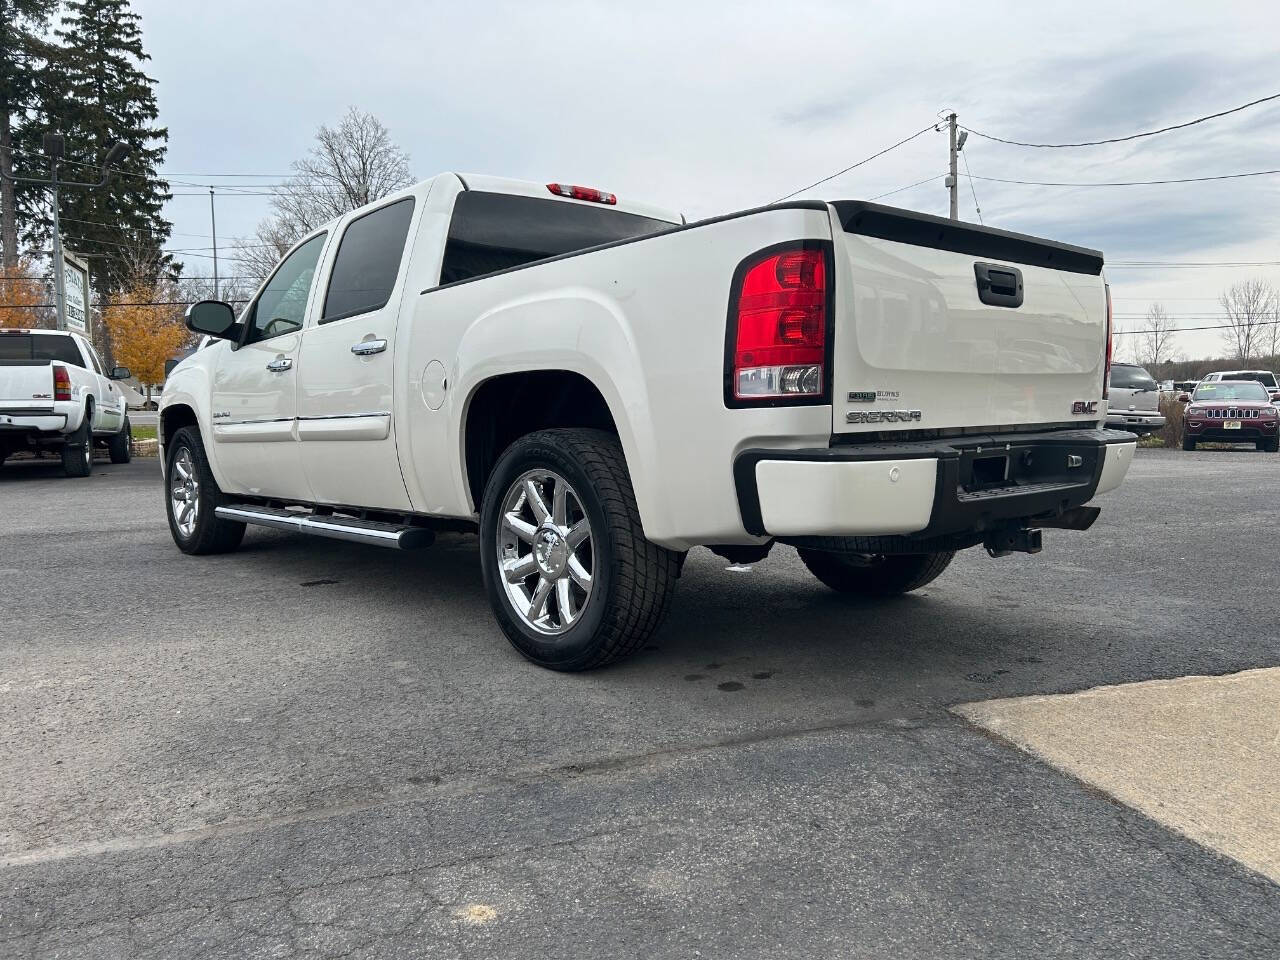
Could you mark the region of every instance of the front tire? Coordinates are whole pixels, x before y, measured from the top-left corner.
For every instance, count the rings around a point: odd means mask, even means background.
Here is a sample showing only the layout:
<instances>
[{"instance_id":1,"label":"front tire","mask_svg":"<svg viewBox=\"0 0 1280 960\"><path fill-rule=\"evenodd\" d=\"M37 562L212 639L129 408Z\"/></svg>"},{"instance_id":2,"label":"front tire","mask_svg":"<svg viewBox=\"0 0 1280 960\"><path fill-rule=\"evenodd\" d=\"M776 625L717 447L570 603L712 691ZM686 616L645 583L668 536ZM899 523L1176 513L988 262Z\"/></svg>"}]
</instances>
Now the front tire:
<instances>
[{"instance_id":1,"label":"front tire","mask_svg":"<svg viewBox=\"0 0 1280 960\"><path fill-rule=\"evenodd\" d=\"M127 416L120 431L111 437L108 443L108 449L112 464L122 464L130 462L132 444L131 425Z\"/></svg>"},{"instance_id":2,"label":"front tire","mask_svg":"<svg viewBox=\"0 0 1280 960\"><path fill-rule=\"evenodd\" d=\"M78 429L67 437L61 451L61 458L65 477L87 477L92 473L93 457L92 445L93 441L90 419L90 413L87 409L82 424Z\"/></svg>"},{"instance_id":3,"label":"front tire","mask_svg":"<svg viewBox=\"0 0 1280 960\"><path fill-rule=\"evenodd\" d=\"M1185 451L1194 451L1196 448L1196 440L1192 437L1184 436L1182 442L1182 449Z\"/></svg>"},{"instance_id":4,"label":"front tire","mask_svg":"<svg viewBox=\"0 0 1280 960\"><path fill-rule=\"evenodd\" d=\"M1261 441L1257 445L1260 451L1273 453L1280 452L1280 437L1276 437Z\"/></svg>"},{"instance_id":5,"label":"front tire","mask_svg":"<svg viewBox=\"0 0 1280 960\"><path fill-rule=\"evenodd\" d=\"M228 499L219 489L209 466L200 435L195 428L186 427L177 431L169 447L165 475L166 497L166 511L172 536L179 549L188 554L210 554L232 551L239 545L245 533L246 524L217 517L214 510Z\"/></svg>"},{"instance_id":6,"label":"front tire","mask_svg":"<svg viewBox=\"0 0 1280 960\"><path fill-rule=\"evenodd\" d=\"M826 551L798 548L800 558L807 568L825 585L838 592L871 597L884 597L902 594L922 587L936 579L950 564L954 556L954 551L919 554L867 554Z\"/></svg>"},{"instance_id":7,"label":"front tire","mask_svg":"<svg viewBox=\"0 0 1280 960\"><path fill-rule=\"evenodd\" d=\"M625 459L617 438L600 430L562 429L537 432L518 439L499 459L486 486L481 508L481 551L484 585L499 625L516 650L537 665L561 671L579 671L608 664L634 653L657 630L669 607L679 566L679 554L645 540Z\"/></svg>"}]
</instances>

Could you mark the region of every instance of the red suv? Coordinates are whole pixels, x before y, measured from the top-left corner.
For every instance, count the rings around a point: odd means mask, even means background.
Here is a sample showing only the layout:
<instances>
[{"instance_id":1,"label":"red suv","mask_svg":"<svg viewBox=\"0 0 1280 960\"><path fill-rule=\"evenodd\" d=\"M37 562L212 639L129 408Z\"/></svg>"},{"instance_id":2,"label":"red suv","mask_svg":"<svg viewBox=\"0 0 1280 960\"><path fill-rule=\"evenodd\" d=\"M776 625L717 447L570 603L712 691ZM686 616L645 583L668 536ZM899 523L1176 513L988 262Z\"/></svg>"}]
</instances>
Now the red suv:
<instances>
[{"instance_id":1,"label":"red suv","mask_svg":"<svg viewBox=\"0 0 1280 960\"><path fill-rule=\"evenodd\" d=\"M1272 452L1280 451L1280 412L1273 403L1272 396L1261 383L1253 381L1215 381L1199 383L1184 412L1183 450L1194 450L1198 441L1208 441L1234 443L1254 443L1257 449Z\"/></svg>"}]
</instances>

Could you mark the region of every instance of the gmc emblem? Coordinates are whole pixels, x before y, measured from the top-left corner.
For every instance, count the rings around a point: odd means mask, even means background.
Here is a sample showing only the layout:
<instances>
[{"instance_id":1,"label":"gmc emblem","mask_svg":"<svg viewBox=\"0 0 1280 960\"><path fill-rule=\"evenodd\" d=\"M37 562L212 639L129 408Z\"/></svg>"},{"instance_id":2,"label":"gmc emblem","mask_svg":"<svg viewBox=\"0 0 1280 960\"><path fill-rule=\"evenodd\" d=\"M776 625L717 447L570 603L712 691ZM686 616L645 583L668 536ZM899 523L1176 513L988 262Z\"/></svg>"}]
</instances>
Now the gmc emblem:
<instances>
[{"instance_id":1,"label":"gmc emblem","mask_svg":"<svg viewBox=\"0 0 1280 960\"><path fill-rule=\"evenodd\" d=\"M1079 415L1092 415L1098 413L1098 401L1084 401L1076 400L1072 406L1072 414Z\"/></svg>"}]
</instances>

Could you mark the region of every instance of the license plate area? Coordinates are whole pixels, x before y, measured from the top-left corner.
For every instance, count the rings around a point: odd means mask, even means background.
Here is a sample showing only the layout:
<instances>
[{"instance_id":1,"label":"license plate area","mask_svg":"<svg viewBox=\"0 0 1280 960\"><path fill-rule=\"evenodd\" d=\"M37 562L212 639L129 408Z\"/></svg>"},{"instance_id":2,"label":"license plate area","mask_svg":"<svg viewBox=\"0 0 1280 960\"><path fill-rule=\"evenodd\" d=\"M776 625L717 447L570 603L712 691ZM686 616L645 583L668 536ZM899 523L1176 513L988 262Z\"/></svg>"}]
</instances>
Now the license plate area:
<instances>
[{"instance_id":1,"label":"license plate area","mask_svg":"<svg viewBox=\"0 0 1280 960\"><path fill-rule=\"evenodd\" d=\"M1238 430L1242 429L1242 422L1239 420L1228 420L1224 422L1224 429L1229 430Z\"/></svg>"},{"instance_id":2,"label":"license plate area","mask_svg":"<svg viewBox=\"0 0 1280 960\"><path fill-rule=\"evenodd\" d=\"M960 456L957 466L958 494L974 494L998 492L1015 493L1019 487L1062 483L1086 483L1092 478L1097 464L1098 448L1093 445L1069 445L1050 442L993 443L989 441L982 443L970 443L960 447Z\"/></svg>"}]
</instances>

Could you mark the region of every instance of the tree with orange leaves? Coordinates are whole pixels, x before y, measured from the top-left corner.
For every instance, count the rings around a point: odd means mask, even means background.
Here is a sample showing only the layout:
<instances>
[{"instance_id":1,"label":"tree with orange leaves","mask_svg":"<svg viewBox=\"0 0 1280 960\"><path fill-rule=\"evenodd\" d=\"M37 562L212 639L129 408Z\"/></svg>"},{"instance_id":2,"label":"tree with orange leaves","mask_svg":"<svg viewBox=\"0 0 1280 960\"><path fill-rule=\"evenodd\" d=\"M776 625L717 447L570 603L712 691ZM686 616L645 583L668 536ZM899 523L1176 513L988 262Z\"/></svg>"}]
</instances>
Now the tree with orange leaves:
<instances>
[{"instance_id":1,"label":"tree with orange leaves","mask_svg":"<svg viewBox=\"0 0 1280 960\"><path fill-rule=\"evenodd\" d=\"M139 280L110 296L103 312L103 319L110 333L112 349L116 362L129 368L131 375L146 387L149 400L151 388L165 380L164 362L179 353L191 338L183 322L181 307L149 304L180 299L173 281L163 279L158 281Z\"/></svg>"},{"instance_id":2,"label":"tree with orange leaves","mask_svg":"<svg viewBox=\"0 0 1280 960\"><path fill-rule=\"evenodd\" d=\"M44 281L39 279L30 261L20 260L16 265L8 269L0 268L0 327L37 328L51 328L55 322L55 314L53 308L46 305L52 302L52 296Z\"/></svg>"}]
</instances>

